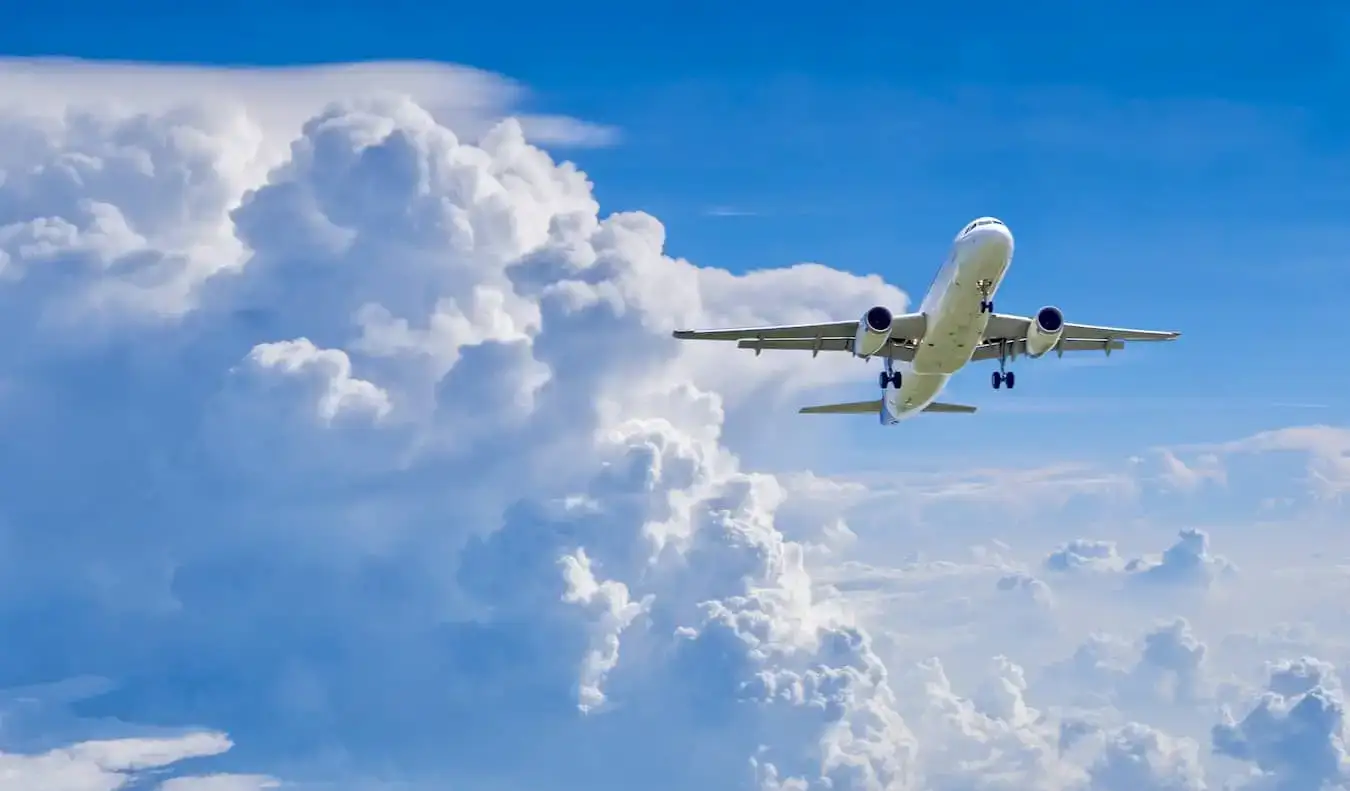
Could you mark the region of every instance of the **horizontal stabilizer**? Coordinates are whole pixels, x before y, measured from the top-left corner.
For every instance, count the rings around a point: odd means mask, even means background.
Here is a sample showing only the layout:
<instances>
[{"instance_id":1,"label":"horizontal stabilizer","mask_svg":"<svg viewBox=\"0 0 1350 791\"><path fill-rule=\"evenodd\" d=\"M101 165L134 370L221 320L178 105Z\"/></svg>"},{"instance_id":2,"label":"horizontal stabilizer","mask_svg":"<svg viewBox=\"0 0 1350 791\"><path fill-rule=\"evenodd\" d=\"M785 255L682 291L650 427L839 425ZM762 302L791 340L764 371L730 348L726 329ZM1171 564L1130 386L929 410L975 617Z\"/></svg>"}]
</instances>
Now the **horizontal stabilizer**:
<instances>
[{"instance_id":1,"label":"horizontal stabilizer","mask_svg":"<svg viewBox=\"0 0 1350 791\"><path fill-rule=\"evenodd\" d=\"M926 406L923 411L925 412L946 413L963 413L967 414L976 412L977 408L973 406L939 402L933 402Z\"/></svg>"},{"instance_id":2,"label":"horizontal stabilizer","mask_svg":"<svg viewBox=\"0 0 1350 791\"><path fill-rule=\"evenodd\" d=\"M878 400L823 405L804 407L798 411L802 414L878 414L882 406L882 400Z\"/></svg>"},{"instance_id":3,"label":"horizontal stabilizer","mask_svg":"<svg viewBox=\"0 0 1350 791\"><path fill-rule=\"evenodd\" d=\"M882 400L878 400L832 404L804 407L798 411L802 414L878 414L882 407ZM973 406L940 402L932 402L924 408L923 412L946 413L959 413L968 414L976 412L977 408Z\"/></svg>"}]
</instances>

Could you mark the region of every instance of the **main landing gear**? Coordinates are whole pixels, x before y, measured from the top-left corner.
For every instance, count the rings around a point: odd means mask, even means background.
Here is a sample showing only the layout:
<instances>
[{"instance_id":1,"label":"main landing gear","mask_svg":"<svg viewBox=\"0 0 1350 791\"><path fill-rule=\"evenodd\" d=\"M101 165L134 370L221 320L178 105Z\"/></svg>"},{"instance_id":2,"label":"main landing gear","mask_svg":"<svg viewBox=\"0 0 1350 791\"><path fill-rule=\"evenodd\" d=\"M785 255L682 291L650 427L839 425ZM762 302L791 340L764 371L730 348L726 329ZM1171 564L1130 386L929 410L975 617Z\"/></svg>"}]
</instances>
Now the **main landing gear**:
<instances>
[{"instance_id":1,"label":"main landing gear","mask_svg":"<svg viewBox=\"0 0 1350 791\"><path fill-rule=\"evenodd\" d=\"M887 356L884 362L885 370L880 373L879 380L880 387L884 391L888 384L893 384L897 390L901 388L902 384L902 373L894 370L893 358Z\"/></svg>"},{"instance_id":2,"label":"main landing gear","mask_svg":"<svg viewBox=\"0 0 1350 791\"><path fill-rule=\"evenodd\" d=\"M1007 359L1008 355L1008 342L1000 339L999 344L1000 357L999 355L999 370L992 373L991 378L991 382L993 389L997 389L1006 384L1007 389L1012 390L1015 385L1015 376L1014 372L1006 370Z\"/></svg>"}]
</instances>

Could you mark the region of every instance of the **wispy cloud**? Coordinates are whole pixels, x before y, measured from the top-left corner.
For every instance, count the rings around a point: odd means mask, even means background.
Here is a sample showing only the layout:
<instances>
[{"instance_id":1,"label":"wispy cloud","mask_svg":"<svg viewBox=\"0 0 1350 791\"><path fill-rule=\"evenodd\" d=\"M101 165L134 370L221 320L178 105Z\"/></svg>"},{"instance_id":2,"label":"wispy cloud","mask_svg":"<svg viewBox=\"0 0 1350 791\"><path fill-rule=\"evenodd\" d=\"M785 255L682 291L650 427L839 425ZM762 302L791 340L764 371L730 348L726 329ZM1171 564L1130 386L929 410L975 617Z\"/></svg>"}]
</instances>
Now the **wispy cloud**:
<instances>
[{"instance_id":1,"label":"wispy cloud","mask_svg":"<svg viewBox=\"0 0 1350 791\"><path fill-rule=\"evenodd\" d=\"M750 217L758 217L765 216L765 212L731 206L712 206L704 209L700 212L703 216L725 218Z\"/></svg>"},{"instance_id":2,"label":"wispy cloud","mask_svg":"<svg viewBox=\"0 0 1350 791\"><path fill-rule=\"evenodd\" d=\"M600 148L614 146L622 142L622 132L618 127L594 123L564 116L548 115L530 115L526 114L519 117L527 139L540 145L564 148Z\"/></svg>"}]
</instances>

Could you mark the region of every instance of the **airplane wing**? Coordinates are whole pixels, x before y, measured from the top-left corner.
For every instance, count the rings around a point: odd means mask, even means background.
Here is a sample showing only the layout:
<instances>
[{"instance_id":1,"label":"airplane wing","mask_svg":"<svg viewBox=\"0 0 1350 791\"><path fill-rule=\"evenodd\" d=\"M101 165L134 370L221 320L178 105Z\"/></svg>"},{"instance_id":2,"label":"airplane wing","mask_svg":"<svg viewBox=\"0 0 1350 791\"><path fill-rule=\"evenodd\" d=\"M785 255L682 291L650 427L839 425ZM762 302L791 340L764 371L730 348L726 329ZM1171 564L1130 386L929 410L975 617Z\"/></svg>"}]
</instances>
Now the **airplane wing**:
<instances>
[{"instance_id":1,"label":"airplane wing","mask_svg":"<svg viewBox=\"0 0 1350 791\"><path fill-rule=\"evenodd\" d=\"M765 350L808 350L814 355L823 351L852 352L858 320L812 324L783 325L701 330L677 330L672 334L676 339L735 341L738 347L754 350L758 354ZM1107 327L1066 322L1056 352L1089 351L1112 351L1122 349L1126 342L1165 341L1179 337L1180 332ZM1006 352L1015 358L1025 353L1025 339L1033 318L1006 314L992 314L984 334L984 342L974 352L973 360L996 359L1000 356L1000 342L1007 342ZM926 329L926 317L921 312L893 316L891 341L878 355L904 361L912 360L914 352Z\"/></svg>"},{"instance_id":2,"label":"airplane wing","mask_svg":"<svg viewBox=\"0 0 1350 791\"><path fill-rule=\"evenodd\" d=\"M677 339L696 340L738 341L739 348L751 348L757 352L767 349L794 349L819 351L851 351L858 327L858 320L812 324L782 325L702 330L677 330L672 334ZM891 345L917 342L923 335L927 323L923 313L897 314L892 319Z\"/></svg>"},{"instance_id":3,"label":"airplane wing","mask_svg":"<svg viewBox=\"0 0 1350 791\"><path fill-rule=\"evenodd\" d=\"M1125 348L1125 343L1117 340L1075 339L1062 338L1053 350L1057 355L1066 352L1090 351L1103 352L1115 351ZM997 360L1002 352L998 342L986 342L977 346L972 355L971 361ZM1004 350L1011 360L1027 354L1026 341L1024 339L1007 342Z\"/></svg>"},{"instance_id":4,"label":"airplane wing","mask_svg":"<svg viewBox=\"0 0 1350 791\"><path fill-rule=\"evenodd\" d=\"M738 348L752 349L758 353L764 350L807 350L817 353L821 351L840 351L853 352L854 337L842 338L800 339L749 339L739 340L737 344ZM907 341L903 343L891 343L886 350L876 356L889 356L895 360L912 361L914 350L913 345L904 345Z\"/></svg>"},{"instance_id":5,"label":"airplane wing","mask_svg":"<svg viewBox=\"0 0 1350 791\"><path fill-rule=\"evenodd\" d=\"M676 330L672 336L678 339L705 340L717 340L726 341L747 339L766 340L832 338L853 338L857 330L858 320L815 324L784 325L706 330Z\"/></svg>"},{"instance_id":6,"label":"airplane wing","mask_svg":"<svg viewBox=\"0 0 1350 791\"><path fill-rule=\"evenodd\" d=\"M1083 348L1102 349L1105 342L1145 342L1173 340L1180 336L1180 332L1170 331L1144 330L1098 326L1065 322L1062 337L1066 340L1094 341L1097 345ZM986 340L1004 340L1025 339L1033 318L1006 314L993 314L990 318L984 334Z\"/></svg>"}]
</instances>

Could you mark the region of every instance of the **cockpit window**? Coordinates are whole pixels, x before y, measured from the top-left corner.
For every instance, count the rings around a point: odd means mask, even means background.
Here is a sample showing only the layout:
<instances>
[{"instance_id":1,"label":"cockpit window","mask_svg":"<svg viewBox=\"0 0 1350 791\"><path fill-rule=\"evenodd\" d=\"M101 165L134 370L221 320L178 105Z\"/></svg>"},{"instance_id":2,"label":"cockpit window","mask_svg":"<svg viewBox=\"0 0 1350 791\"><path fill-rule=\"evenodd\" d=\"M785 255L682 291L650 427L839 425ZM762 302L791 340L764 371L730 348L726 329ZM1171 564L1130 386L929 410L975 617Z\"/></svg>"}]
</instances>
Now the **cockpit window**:
<instances>
[{"instance_id":1,"label":"cockpit window","mask_svg":"<svg viewBox=\"0 0 1350 791\"><path fill-rule=\"evenodd\" d=\"M985 218L971 222L963 229L959 235L964 235L979 227L987 225L1003 225L999 220L992 218Z\"/></svg>"}]
</instances>

